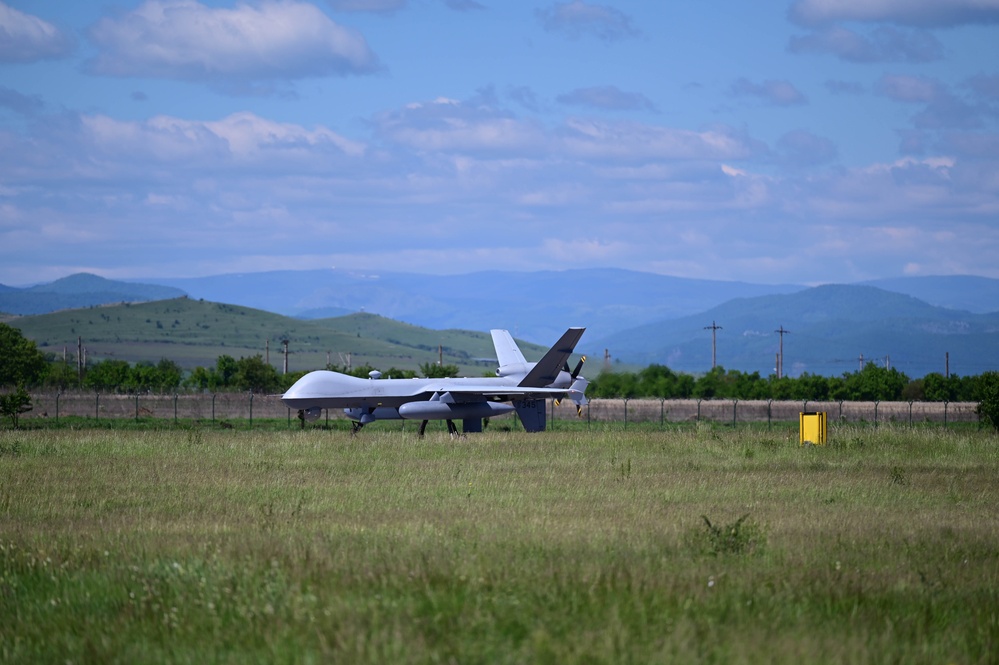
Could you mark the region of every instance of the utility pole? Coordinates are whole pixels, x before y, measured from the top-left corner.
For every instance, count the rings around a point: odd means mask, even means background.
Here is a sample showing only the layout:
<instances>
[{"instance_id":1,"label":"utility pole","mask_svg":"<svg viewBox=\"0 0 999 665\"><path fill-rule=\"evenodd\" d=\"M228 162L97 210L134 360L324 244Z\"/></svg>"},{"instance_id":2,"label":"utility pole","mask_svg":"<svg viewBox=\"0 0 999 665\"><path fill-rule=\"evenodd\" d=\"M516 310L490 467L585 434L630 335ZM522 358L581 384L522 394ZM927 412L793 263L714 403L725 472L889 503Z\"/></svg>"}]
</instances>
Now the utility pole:
<instances>
[{"instance_id":1,"label":"utility pole","mask_svg":"<svg viewBox=\"0 0 999 665\"><path fill-rule=\"evenodd\" d=\"M283 362L283 373L286 375L288 372L288 350L289 340L287 339L282 340L284 357Z\"/></svg>"},{"instance_id":2,"label":"utility pole","mask_svg":"<svg viewBox=\"0 0 999 665\"><path fill-rule=\"evenodd\" d=\"M83 375L83 370L84 366L83 355L82 336L78 336L77 364L78 366L78 383L80 387L82 387Z\"/></svg>"},{"instance_id":3,"label":"utility pole","mask_svg":"<svg viewBox=\"0 0 999 665\"><path fill-rule=\"evenodd\" d=\"M711 326L705 326L704 329L710 329L712 332L712 369L716 369L716 330L723 328L717 325L713 319Z\"/></svg>"},{"instance_id":4,"label":"utility pole","mask_svg":"<svg viewBox=\"0 0 999 665\"><path fill-rule=\"evenodd\" d=\"M864 363L864 357L862 352L859 356L859 366L858 371L863 371Z\"/></svg>"},{"instance_id":5,"label":"utility pole","mask_svg":"<svg viewBox=\"0 0 999 665\"><path fill-rule=\"evenodd\" d=\"M945 352L945 378L949 378L949 352Z\"/></svg>"},{"instance_id":6,"label":"utility pole","mask_svg":"<svg viewBox=\"0 0 999 665\"><path fill-rule=\"evenodd\" d=\"M783 335L791 332L784 329L782 325L781 325L778 330L773 331L779 334L779 347L777 371L777 378L781 379L783 375L783 362L784 358L783 353Z\"/></svg>"},{"instance_id":7,"label":"utility pole","mask_svg":"<svg viewBox=\"0 0 999 665\"><path fill-rule=\"evenodd\" d=\"M269 365L270 364L269 359L269 339L268 337L265 341L265 364Z\"/></svg>"}]
</instances>

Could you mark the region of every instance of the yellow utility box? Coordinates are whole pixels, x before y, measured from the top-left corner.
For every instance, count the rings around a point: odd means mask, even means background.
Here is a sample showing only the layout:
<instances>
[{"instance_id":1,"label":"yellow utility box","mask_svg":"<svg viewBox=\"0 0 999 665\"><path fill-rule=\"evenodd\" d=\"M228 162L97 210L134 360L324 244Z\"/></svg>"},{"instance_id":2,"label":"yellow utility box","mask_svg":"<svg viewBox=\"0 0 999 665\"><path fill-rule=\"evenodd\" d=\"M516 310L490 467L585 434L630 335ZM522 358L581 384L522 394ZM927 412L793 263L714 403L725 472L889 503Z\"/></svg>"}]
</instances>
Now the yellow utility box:
<instances>
[{"instance_id":1,"label":"yellow utility box","mask_svg":"<svg viewBox=\"0 0 999 665\"><path fill-rule=\"evenodd\" d=\"M799 445L804 446L806 443L816 445L825 445L827 438L827 423L826 412L800 412L799 417Z\"/></svg>"}]
</instances>

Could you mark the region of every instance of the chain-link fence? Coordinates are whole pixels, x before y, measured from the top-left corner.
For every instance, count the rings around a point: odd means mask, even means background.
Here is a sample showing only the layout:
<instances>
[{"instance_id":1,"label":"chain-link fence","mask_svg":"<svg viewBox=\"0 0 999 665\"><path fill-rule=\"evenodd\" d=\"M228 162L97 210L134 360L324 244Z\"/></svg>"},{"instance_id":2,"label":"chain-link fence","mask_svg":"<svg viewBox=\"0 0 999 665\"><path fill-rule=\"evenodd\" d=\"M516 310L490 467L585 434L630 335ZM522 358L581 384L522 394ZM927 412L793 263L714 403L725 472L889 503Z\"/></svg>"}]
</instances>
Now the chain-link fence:
<instances>
[{"instance_id":1,"label":"chain-link fence","mask_svg":"<svg viewBox=\"0 0 999 665\"><path fill-rule=\"evenodd\" d=\"M800 412L825 412L830 421L862 423L892 422L912 424L929 422L942 424L962 422L977 422L976 402L908 402L848 401L835 402L713 399L709 400L679 399L644 399L594 399L583 411L582 416L593 422L654 423L705 421L736 424L745 423L797 422ZM557 419L575 417L575 406L564 404L555 410L554 415Z\"/></svg>"},{"instance_id":2,"label":"chain-link fence","mask_svg":"<svg viewBox=\"0 0 999 665\"><path fill-rule=\"evenodd\" d=\"M675 423L701 421L737 424L756 423L797 422L800 412L825 412L830 422L855 422L916 424L929 422L942 424L978 421L975 402L822 402L812 401L644 399L594 399L582 410L581 417L590 423ZM120 395L89 392L45 393L31 394L33 409L22 416L22 420L36 418L86 417L98 420L117 419L227 422L231 420L276 419L294 419L295 414L281 402L279 396L244 393L191 394L187 393L169 395L141 394ZM554 421L577 420L575 405L567 400L557 407L549 401L549 418ZM322 415L323 419L345 418L341 410L332 409Z\"/></svg>"}]
</instances>

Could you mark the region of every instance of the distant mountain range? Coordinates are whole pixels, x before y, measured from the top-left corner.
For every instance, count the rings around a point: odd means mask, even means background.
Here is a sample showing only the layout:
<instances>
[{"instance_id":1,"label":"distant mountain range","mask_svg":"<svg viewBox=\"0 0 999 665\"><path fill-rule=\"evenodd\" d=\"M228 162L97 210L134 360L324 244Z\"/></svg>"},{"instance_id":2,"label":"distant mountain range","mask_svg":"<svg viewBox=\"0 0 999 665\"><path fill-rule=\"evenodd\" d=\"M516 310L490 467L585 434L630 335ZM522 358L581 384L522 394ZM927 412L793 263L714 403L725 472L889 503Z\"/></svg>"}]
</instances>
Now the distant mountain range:
<instances>
[{"instance_id":1,"label":"distant mountain range","mask_svg":"<svg viewBox=\"0 0 999 665\"><path fill-rule=\"evenodd\" d=\"M180 289L168 286L132 283L109 280L92 274L80 273L45 284L22 288L0 285L0 312L21 315L41 314L62 310L125 302L145 302L179 297L187 294Z\"/></svg>"},{"instance_id":2,"label":"distant mountain range","mask_svg":"<svg viewBox=\"0 0 999 665\"><path fill-rule=\"evenodd\" d=\"M185 290L192 297L218 302L232 303L303 318L322 318L363 311L433 329L461 328L468 330L510 329L517 337L541 344L551 344L570 326L587 326L589 335L604 335L646 323L692 314L734 298L793 292L806 288L799 285L766 285L681 278L615 269L589 269L561 271L516 272L489 271L445 276L390 272L364 273L336 270L287 271L228 275L156 281Z\"/></svg>"},{"instance_id":3,"label":"distant mountain range","mask_svg":"<svg viewBox=\"0 0 999 665\"><path fill-rule=\"evenodd\" d=\"M548 346L569 326L582 325L588 329L578 349L591 356L590 368L608 353L611 362L632 365L665 364L679 371L701 372L711 366L711 331L705 328L716 322L718 362L726 368L772 374L779 344L778 327L791 331L784 336L785 374L839 374L857 369L862 359L894 365L911 376L945 370L945 354L950 353L950 372L966 375L999 368L999 280L972 276L899 278L858 285L829 285L811 288L800 285L770 285L687 279L615 269L525 272L483 272L452 276L393 273L368 274L340 271L285 271L158 281L162 284L119 282L82 274L25 289L0 286L0 311L24 315L114 303L152 301L182 296L257 309L304 319L325 319L363 310L423 328L481 331L505 327L521 339Z\"/></svg>"},{"instance_id":4,"label":"distant mountain range","mask_svg":"<svg viewBox=\"0 0 999 665\"><path fill-rule=\"evenodd\" d=\"M868 362L895 367L912 377L947 371L947 353L951 374L972 375L999 368L999 313L977 314L934 306L912 297L868 286L848 285L825 285L791 294L735 299L699 314L641 326L592 341L599 348L609 349L614 357L639 365L662 364L679 371L698 372L711 367L712 331L706 328L716 322L721 328L715 331L717 363L723 367L768 375L774 373L780 346L779 328L790 331L783 335L784 373L792 377L804 372L833 376L856 370Z\"/></svg>"}]
</instances>

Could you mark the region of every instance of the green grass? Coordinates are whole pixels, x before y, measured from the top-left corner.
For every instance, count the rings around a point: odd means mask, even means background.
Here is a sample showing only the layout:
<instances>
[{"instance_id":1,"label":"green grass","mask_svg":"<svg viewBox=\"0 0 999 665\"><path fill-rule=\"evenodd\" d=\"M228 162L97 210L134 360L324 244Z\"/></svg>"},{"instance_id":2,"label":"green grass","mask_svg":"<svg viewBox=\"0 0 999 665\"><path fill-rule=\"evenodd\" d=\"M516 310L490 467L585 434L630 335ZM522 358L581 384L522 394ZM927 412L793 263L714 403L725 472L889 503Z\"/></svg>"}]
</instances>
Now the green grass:
<instances>
[{"instance_id":1,"label":"green grass","mask_svg":"<svg viewBox=\"0 0 999 665\"><path fill-rule=\"evenodd\" d=\"M800 448L795 433L700 426L666 431L489 432L454 442L436 431L419 441L411 431L366 429L358 438L339 431L100 430L0 430L0 662L669 662L992 663L999 651L999 443L994 434L975 430L831 427L829 446Z\"/></svg>"}]
</instances>

